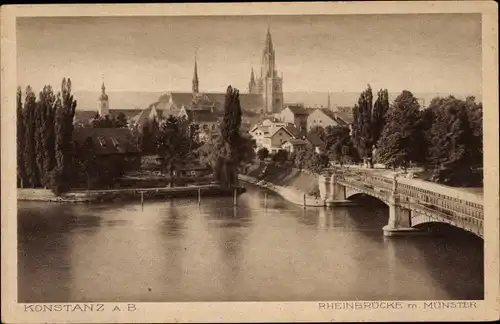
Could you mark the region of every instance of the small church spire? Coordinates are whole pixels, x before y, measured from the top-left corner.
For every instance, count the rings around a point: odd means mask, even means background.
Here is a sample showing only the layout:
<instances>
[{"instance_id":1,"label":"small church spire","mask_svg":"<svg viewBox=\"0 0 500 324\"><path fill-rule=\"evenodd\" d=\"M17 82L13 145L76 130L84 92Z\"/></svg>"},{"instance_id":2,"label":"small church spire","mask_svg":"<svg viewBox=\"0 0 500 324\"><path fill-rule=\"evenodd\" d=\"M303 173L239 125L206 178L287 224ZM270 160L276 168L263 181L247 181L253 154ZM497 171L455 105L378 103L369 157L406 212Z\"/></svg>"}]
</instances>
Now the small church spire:
<instances>
[{"instance_id":1,"label":"small church spire","mask_svg":"<svg viewBox=\"0 0 500 324\"><path fill-rule=\"evenodd\" d=\"M330 111L331 107L331 94L329 90L328 92L328 108Z\"/></svg>"},{"instance_id":2,"label":"small church spire","mask_svg":"<svg viewBox=\"0 0 500 324\"><path fill-rule=\"evenodd\" d=\"M255 90L256 85L255 76L253 67L252 65L251 72L251 73L249 85L249 92L250 94L255 93L256 88Z\"/></svg>"},{"instance_id":3,"label":"small church spire","mask_svg":"<svg viewBox=\"0 0 500 324\"><path fill-rule=\"evenodd\" d=\"M106 89L104 82L103 80L101 88L102 92L98 100L98 111L99 115L103 117L108 115L109 113L109 98L105 91Z\"/></svg>"},{"instance_id":4,"label":"small church spire","mask_svg":"<svg viewBox=\"0 0 500 324\"><path fill-rule=\"evenodd\" d=\"M193 94L198 94L199 90L199 82L197 68L197 47L195 51L194 66L194 73L192 83L192 88Z\"/></svg>"}]
</instances>

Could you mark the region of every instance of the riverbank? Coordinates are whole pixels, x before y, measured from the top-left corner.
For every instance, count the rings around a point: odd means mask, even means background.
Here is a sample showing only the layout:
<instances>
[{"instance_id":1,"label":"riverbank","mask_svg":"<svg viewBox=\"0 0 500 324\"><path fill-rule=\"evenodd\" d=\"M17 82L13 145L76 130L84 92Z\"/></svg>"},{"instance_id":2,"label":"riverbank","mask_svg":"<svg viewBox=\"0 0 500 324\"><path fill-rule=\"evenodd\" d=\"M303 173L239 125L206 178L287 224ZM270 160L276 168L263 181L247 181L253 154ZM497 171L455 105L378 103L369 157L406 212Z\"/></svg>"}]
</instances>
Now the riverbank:
<instances>
[{"instance_id":1,"label":"riverbank","mask_svg":"<svg viewBox=\"0 0 500 324\"><path fill-rule=\"evenodd\" d=\"M178 187L148 188L114 189L104 190L83 190L73 191L57 196L48 189L17 189L17 201L33 201L56 202L65 203L63 202L81 203L104 202L112 201L129 200L162 199L187 197L220 196L233 196L235 189L238 195L244 192L244 188L240 187L226 189L214 184L215 185L205 185Z\"/></svg>"},{"instance_id":2,"label":"riverbank","mask_svg":"<svg viewBox=\"0 0 500 324\"><path fill-rule=\"evenodd\" d=\"M316 207L321 207L325 206L325 202L321 198L319 194L319 185L317 176L311 173L304 172L293 168L283 167L261 163L257 165L252 165L248 167L245 174L238 174L239 180L245 182L264 188L268 189L278 194L288 201L298 205Z\"/></svg>"}]
</instances>

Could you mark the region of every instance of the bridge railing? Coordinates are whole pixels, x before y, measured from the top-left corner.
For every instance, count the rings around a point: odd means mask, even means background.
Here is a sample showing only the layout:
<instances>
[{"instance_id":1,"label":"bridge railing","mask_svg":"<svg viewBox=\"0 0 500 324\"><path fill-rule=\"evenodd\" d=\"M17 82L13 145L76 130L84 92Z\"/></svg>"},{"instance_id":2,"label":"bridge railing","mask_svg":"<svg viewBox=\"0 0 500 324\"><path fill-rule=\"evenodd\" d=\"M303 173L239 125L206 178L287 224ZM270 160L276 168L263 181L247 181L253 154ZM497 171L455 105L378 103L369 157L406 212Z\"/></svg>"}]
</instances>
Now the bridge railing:
<instances>
[{"instance_id":1,"label":"bridge railing","mask_svg":"<svg viewBox=\"0 0 500 324\"><path fill-rule=\"evenodd\" d=\"M482 205L464 200L454 197L436 193L429 192L429 191L418 187L406 184L398 184L397 188L400 199L403 199L409 202L415 202L424 206L431 207L436 210L449 215L466 216L483 221L484 217L484 209Z\"/></svg>"}]
</instances>

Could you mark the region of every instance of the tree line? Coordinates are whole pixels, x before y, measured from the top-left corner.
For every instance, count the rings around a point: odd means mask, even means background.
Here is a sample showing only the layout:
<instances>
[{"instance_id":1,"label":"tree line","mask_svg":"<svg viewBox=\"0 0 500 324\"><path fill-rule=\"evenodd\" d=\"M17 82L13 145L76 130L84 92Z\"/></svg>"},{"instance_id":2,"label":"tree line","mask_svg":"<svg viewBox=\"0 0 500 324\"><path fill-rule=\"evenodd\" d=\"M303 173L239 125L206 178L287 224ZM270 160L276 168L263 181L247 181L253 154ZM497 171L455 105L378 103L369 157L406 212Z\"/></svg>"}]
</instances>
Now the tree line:
<instances>
[{"instance_id":1,"label":"tree line","mask_svg":"<svg viewBox=\"0 0 500 324\"><path fill-rule=\"evenodd\" d=\"M124 173L131 161L127 158L115 156L97 159L93 141L90 137L81 145L73 141L73 133L75 128L94 128L127 127L126 116L122 114L115 118L107 116L102 117L97 114L89 123L75 124L74 119L77 103L72 94L71 80L64 78L61 85L61 90L56 93L50 85L45 85L37 97L31 87L27 86L23 95L21 88L17 88L17 185L21 188L44 188L51 189L56 195L66 192L71 188L100 188L107 187Z\"/></svg>"},{"instance_id":2,"label":"tree line","mask_svg":"<svg viewBox=\"0 0 500 324\"><path fill-rule=\"evenodd\" d=\"M425 168L431 180L452 185L473 185L478 183L477 175L481 176L483 154L482 149L482 104L476 102L475 97L468 97L464 100L449 96L445 98L437 97L432 100L428 107L422 108L417 99L410 91L405 90L389 105L387 89L379 91L377 100L372 107L371 103L372 91L369 85L362 94L354 108L353 115L352 135L355 146L362 158L368 161L373 168L373 161L384 164L389 167L406 169L411 165L419 165Z\"/></svg>"},{"instance_id":3,"label":"tree line","mask_svg":"<svg viewBox=\"0 0 500 324\"><path fill-rule=\"evenodd\" d=\"M45 86L37 98L30 85L26 88L23 102L23 94L21 88L17 88L17 175L18 187L23 188L27 187L32 188L42 187L51 189L57 193L68 190L71 176L73 120L77 103L71 92L71 79L63 78L60 91L55 94L51 86Z\"/></svg>"},{"instance_id":4,"label":"tree line","mask_svg":"<svg viewBox=\"0 0 500 324\"><path fill-rule=\"evenodd\" d=\"M380 163L389 168L405 170L412 165L424 167L427 180L453 185L479 185L482 181L483 150L482 139L482 103L477 103L474 97L468 97L463 101L452 96L434 98L426 108L422 107L415 96L410 91L404 90L390 103L387 89L379 90L375 99L369 85L360 95L352 110L353 121L350 127L342 125L312 128L309 133L321 139L324 144L323 153L315 154L312 148L289 154L281 150L272 156L273 161L280 163L288 161L298 168L304 168L314 172L319 172L332 161L342 164L363 162L372 169L375 163ZM257 153L260 159L264 160L269 154L266 149L260 149Z\"/></svg>"}]
</instances>

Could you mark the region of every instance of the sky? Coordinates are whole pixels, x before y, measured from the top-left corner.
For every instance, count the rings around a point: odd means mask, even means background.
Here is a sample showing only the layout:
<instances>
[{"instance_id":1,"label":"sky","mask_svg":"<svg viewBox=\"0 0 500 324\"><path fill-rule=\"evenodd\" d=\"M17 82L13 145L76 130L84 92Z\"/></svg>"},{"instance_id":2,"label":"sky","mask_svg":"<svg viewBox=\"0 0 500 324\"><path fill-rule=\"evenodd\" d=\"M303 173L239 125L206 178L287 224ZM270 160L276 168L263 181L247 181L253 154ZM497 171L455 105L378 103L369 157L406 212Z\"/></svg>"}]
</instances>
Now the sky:
<instances>
[{"instance_id":1,"label":"sky","mask_svg":"<svg viewBox=\"0 0 500 324\"><path fill-rule=\"evenodd\" d=\"M29 84L38 92L47 83L57 88L63 77L71 77L74 91L99 91L103 79L109 91L190 91L193 74L194 53L197 48L200 91L211 92L223 92L229 84L246 92L252 66L258 72L268 24L272 34L278 73L283 73L283 92L343 92L361 92L369 83L374 89L387 88L391 92L399 92L406 89L415 92L446 92L460 94L481 94L481 18L479 14L417 14L413 15L323 15L301 16L210 16L170 17L63 17L17 18L17 66L18 84L24 87Z\"/></svg>"}]
</instances>

